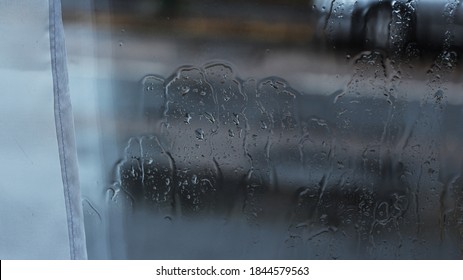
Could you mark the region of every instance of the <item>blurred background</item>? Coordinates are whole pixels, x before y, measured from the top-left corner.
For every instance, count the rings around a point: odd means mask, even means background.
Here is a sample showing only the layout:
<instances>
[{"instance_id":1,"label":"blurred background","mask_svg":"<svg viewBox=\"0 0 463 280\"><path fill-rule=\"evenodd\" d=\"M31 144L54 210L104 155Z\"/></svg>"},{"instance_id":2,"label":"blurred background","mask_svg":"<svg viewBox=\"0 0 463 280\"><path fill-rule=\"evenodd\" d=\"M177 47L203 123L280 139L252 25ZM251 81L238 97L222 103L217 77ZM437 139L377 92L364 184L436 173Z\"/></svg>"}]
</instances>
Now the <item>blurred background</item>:
<instances>
[{"instance_id":1,"label":"blurred background","mask_svg":"<svg viewBox=\"0 0 463 280\"><path fill-rule=\"evenodd\" d=\"M461 61L463 45L463 6L459 0L374 1L272 0L239 1L217 0L94 0L74 1L62 0L71 93L74 109L89 258L101 259L457 259L463 256L463 230L462 127L463 79Z\"/></svg>"}]
</instances>

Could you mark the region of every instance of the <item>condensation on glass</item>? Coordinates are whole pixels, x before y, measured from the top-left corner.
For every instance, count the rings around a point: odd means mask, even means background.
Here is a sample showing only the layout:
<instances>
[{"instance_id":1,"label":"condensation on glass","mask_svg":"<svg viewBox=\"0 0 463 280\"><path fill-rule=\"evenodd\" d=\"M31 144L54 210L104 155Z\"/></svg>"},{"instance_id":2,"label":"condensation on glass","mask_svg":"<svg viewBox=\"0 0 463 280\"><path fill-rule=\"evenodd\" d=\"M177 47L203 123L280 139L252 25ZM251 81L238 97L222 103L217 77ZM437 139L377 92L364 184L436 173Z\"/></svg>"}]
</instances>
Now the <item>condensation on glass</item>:
<instances>
[{"instance_id":1,"label":"condensation on glass","mask_svg":"<svg viewBox=\"0 0 463 280\"><path fill-rule=\"evenodd\" d=\"M251 258L326 259L458 259L463 256L463 125L463 71L461 66L463 21L463 9L461 1L322 1L295 1L291 4L281 1L178 1L172 4L138 1L126 18L120 16L118 0L112 2L109 44L113 47L111 76L106 82L114 85L106 100L99 99L102 121L100 144L105 182L91 188L100 195L84 201L88 225L102 230L88 230L92 240L102 240L110 258L247 259ZM140 12L136 7L151 7L152 18ZM139 24L160 24L143 31ZM261 13L246 13L242 7Z\"/></svg>"}]
</instances>

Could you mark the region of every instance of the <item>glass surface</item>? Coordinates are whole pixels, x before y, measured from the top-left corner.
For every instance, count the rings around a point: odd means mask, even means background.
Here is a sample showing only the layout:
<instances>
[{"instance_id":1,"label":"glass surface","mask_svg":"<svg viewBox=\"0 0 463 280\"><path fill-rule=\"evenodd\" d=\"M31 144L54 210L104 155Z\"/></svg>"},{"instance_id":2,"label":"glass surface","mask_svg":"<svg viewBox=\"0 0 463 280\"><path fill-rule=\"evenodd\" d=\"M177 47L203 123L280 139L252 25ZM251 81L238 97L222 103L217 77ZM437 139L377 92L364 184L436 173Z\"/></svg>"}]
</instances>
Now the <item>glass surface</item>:
<instances>
[{"instance_id":1,"label":"glass surface","mask_svg":"<svg viewBox=\"0 0 463 280\"><path fill-rule=\"evenodd\" d=\"M74 108L89 257L125 259L458 259L463 257L463 189L462 164L463 70L461 65L463 24L463 5L458 1L338 1L266 0L244 1L208 0L114 1L63 1L72 97Z\"/></svg>"}]
</instances>

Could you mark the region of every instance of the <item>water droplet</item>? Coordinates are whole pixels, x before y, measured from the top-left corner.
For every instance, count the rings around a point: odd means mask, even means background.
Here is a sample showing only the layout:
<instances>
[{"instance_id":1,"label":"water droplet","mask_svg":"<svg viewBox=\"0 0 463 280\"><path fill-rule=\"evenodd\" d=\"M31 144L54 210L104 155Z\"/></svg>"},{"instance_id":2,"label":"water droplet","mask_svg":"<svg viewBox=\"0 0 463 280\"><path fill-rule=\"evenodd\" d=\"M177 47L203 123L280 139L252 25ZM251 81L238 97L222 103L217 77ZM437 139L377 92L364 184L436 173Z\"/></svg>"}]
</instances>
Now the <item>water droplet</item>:
<instances>
[{"instance_id":1,"label":"water droplet","mask_svg":"<svg viewBox=\"0 0 463 280\"><path fill-rule=\"evenodd\" d=\"M187 124L190 124L190 122L192 118L190 114L188 113L186 113L185 116L185 120L183 121Z\"/></svg>"},{"instance_id":2,"label":"water droplet","mask_svg":"<svg viewBox=\"0 0 463 280\"><path fill-rule=\"evenodd\" d=\"M192 176L191 182L196 185L196 183L197 185L199 181L197 176L198 175L194 174Z\"/></svg>"},{"instance_id":3,"label":"water droplet","mask_svg":"<svg viewBox=\"0 0 463 280\"><path fill-rule=\"evenodd\" d=\"M196 138L199 140L204 140L204 131L200 128L198 129L196 129L195 132Z\"/></svg>"},{"instance_id":4,"label":"water droplet","mask_svg":"<svg viewBox=\"0 0 463 280\"><path fill-rule=\"evenodd\" d=\"M442 90L438 90L434 95L434 97L436 101L436 102L440 103L444 97L444 94Z\"/></svg>"},{"instance_id":5,"label":"water droplet","mask_svg":"<svg viewBox=\"0 0 463 280\"><path fill-rule=\"evenodd\" d=\"M261 121L261 129L267 129L268 127L265 121Z\"/></svg>"},{"instance_id":6,"label":"water droplet","mask_svg":"<svg viewBox=\"0 0 463 280\"><path fill-rule=\"evenodd\" d=\"M234 113L233 114L234 118L233 119L233 123L238 126L240 123L239 119L239 115Z\"/></svg>"},{"instance_id":7,"label":"water droplet","mask_svg":"<svg viewBox=\"0 0 463 280\"><path fill-rule=\"evenodd\" d=\"M186 95L190 90L190 87L186 86L182 86L181 88L181 92L182 96Z\"/></svg>"},{"instance_id":8,"label":"water droplet","mask_svg":"<svg viewBox=\"0 0 463 280\"><path fill-rule=\"evenodd\" d=\"M212 114L208 112L204 112L204 115L207 120L211 123L215 123L215 119L213 115Z\"/></svg>"}]
</instances>

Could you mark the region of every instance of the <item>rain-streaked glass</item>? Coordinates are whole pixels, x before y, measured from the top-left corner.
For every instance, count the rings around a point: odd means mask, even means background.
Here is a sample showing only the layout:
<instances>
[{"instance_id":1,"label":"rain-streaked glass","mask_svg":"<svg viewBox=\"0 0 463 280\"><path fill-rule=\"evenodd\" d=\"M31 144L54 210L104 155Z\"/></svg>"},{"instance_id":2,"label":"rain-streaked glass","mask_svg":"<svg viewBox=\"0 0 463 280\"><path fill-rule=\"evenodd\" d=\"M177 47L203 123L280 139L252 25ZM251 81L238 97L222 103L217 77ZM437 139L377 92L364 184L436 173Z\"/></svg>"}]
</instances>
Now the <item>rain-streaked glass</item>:
<instances>
[{"instance_id":1,"label":"rain-streaked glass","mask_svg":"<svg viewBox=\"0 0 463 280\"><path fill-rule=\"evenodd\" d=\"M463 256L463 70L461 64L463 45L463 2L456 0L399 0L395 1L343 0L278 0L228 1L222 0L88 1L63 1L72 97L74 109L89 258L176 259L458 259Z\"/></svg>"}]
</instances>

